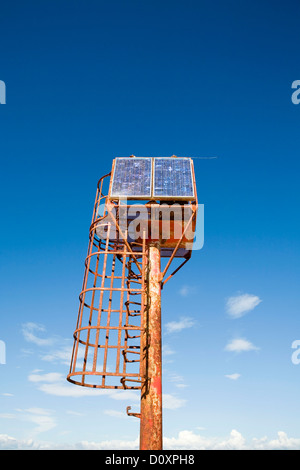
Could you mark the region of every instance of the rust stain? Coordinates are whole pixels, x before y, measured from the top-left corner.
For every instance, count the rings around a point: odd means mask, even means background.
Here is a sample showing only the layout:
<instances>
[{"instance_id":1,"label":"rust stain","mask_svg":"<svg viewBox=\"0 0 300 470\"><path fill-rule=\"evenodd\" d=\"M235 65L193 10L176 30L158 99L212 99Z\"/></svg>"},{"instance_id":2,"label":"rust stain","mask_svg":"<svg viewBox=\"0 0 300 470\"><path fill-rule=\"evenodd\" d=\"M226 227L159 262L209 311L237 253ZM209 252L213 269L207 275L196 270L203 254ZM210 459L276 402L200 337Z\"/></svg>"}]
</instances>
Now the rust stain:
<instances>
[{"instance_id":1,"label":"rust stain","mask_svg":"<svg viewBox=\"0 0 300 470\"><path fill-rule=\"evenodd\" d=\"M140 443L140 450L162 450L162 382L161 378L162 374L161 347L161 281L160 258L160 244L157 242L148 245L148 257L146 283L146 306L144 314L144 321L145 333L144 338L145 342L143 350L145 351L143 364L144 364L143 370L145 375L144 387L142 388L141 401Z\"/></svg>"}]
</instances>

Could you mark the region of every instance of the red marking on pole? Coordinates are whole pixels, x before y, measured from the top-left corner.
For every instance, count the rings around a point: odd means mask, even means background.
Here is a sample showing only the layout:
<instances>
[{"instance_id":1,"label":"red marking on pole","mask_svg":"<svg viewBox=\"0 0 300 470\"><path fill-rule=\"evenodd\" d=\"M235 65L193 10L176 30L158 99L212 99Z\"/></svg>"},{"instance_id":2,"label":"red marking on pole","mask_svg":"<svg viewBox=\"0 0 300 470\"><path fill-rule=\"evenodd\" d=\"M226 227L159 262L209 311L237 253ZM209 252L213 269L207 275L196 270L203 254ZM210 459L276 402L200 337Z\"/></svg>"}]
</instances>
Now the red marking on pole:
<instances>
[{"instance_id":1,"label":"red marking on pole","mask_svg":"<svg viewBox=\"0 0 300 470\"><path fill-rule=\"evenodd\" d=\"M159 395L163 394L162 393L162 387L161 378L159 377L155 377L153 380L153 386L156 390Z\"/></svg>"}]
</instances>

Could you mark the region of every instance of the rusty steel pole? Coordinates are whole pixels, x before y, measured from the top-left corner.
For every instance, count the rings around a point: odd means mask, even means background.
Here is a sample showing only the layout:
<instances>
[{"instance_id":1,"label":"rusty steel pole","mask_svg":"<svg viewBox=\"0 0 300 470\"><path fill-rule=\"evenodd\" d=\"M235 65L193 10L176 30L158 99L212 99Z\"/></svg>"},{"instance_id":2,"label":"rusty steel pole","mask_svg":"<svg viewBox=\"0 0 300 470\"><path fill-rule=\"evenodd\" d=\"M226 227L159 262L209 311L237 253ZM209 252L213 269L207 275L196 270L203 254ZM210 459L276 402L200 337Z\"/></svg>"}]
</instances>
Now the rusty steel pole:
<instances>
[{"instance_id":1,"label":"rusty steel pole","mask_svg":"<svg viewBox=\"0 0 300 470\"><path fill-rule=\"evenodd\" d=\"M148 247L146 282L147 288L145 303L144 320L144 328L141 340L142 340L141 348L142 372L145 378L141 392L140 436L140 450L162 450L162 377L161 336L161 265L160 242L149 242Z\"/></svg>"}]
</instances>

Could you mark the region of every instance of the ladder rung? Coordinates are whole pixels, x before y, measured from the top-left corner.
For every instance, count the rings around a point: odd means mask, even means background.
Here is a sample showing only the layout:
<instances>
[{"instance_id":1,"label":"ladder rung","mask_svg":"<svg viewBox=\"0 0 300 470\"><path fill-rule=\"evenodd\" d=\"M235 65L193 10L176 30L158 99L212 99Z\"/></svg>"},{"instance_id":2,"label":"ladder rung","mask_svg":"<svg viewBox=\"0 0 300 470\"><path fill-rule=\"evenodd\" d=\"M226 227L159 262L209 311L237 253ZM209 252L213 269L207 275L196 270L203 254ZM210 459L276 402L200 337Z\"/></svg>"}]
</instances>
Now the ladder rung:
<instances>
[{"instance_id":1,"label":"ladder rung","mask_svg":"<svg viewBox=\"0 0 300 470\"><path fill-rule=\"evenodd\" d=\"M125 362L127 363L131 363L140 362L140 359L135 360L131 360L127 359L127 354L130 353L135 354L139 354L140 356L140 351L123 350L122 352L124 357Z\"/></svg>"},{"instance_id":2,"label":"ladder rung","mask_svg":"<svg viewBox=\"0 0 300 470\"><path fill-rule=\"evenodd\" d=\"M126 333L125 338L128 339L132 339L139 338L142 336L138 335L132 336L128 334L128 330L125 330L125 335Z\"/></svg>"}]
</instances>

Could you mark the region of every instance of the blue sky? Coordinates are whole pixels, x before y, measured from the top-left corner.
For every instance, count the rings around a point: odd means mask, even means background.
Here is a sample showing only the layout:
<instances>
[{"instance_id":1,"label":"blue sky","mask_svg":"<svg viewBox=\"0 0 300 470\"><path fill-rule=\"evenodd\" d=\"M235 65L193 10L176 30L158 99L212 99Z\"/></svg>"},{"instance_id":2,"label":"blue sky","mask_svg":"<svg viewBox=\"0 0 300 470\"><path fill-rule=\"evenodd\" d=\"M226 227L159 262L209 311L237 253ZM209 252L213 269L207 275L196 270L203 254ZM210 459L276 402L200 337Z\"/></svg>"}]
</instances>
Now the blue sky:
<instances>
[{"instance_id":1,"label":"blue sky","mask_svg":"<svg viewBox=\"0 0 300 470\"><path fill-rule=\"evenodd\" d=\"M299 190L300 106L292 104L292 82L300 78L298 56L300 4L295 1L153 1L65 1L37 2L7 2L1 6L0 79L6 83L6 104L0 106L1 178L1 294L0 339L6 346L6 364L0 364L0 448L138 448L139 422L123 415L128 404L138 412L139 394L89 391L66 382L73 331L75 327L97 179L110 171L112 159L118 156L219 156L214 160L194 159L198 196L205 209L205 243L203 249L194 252L190 261L164 288L162 306L164 361L164 448L300 448L298 393L300 366L292 362L292 343L300 338L299 301Z\"/></svg>"}]
</instances>

